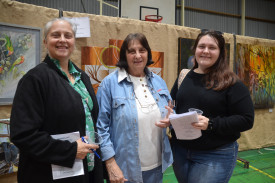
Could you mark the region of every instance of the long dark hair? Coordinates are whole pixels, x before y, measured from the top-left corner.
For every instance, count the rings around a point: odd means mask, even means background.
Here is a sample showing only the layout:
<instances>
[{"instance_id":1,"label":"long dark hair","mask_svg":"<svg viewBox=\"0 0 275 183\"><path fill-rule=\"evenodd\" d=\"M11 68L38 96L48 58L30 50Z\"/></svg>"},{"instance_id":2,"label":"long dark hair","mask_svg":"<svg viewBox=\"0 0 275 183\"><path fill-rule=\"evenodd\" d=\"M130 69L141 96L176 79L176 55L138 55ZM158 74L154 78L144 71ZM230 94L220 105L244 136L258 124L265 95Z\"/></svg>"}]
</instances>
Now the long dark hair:
<instances>
[{"instance_id":1,"label":"long dark hair","mask_svg":"<svg viewBox=\"0 0 275 183\"><path fill-rule=\"evenodd\" d=\"M198 36L196 40L192 50L195 54L196 49L201 38L207 35L211 37L216 41L218 46L220 50L220 54L215 64L208 68L207 67L205 78L204 76L204 80L206 87L206 88L210 89L217 90L217 91L225 89L236 83L238 79L238 77L235 73L230 70L228 63L226 59L225 40L221 32L212 30L207 30L209 31L202 31ZM193 69L198 68L198 64L196 58L194 60L194 65Z\"/></svg>"},{"instance_id":2,"label":"long dark hair","mask_svg":"<svg viewBox=\"0 0 275 183\"><path fill-rule=\"evenodd\" d=\"M148 66L154 63L152 60L152 56L151 49L148 43L147 39L144 34L140 33L132 33L128 34L126 38L125 38L123 43L121 47L120 54L120 58L117 64L115 65L118 66L120 68L124 68L127 72L128 66L126 55L126 52L128 49L130 43L134 40L138 40L143 47L147 50L148 54L148 60L146 66Z\"/></svg>"}]
</instances>

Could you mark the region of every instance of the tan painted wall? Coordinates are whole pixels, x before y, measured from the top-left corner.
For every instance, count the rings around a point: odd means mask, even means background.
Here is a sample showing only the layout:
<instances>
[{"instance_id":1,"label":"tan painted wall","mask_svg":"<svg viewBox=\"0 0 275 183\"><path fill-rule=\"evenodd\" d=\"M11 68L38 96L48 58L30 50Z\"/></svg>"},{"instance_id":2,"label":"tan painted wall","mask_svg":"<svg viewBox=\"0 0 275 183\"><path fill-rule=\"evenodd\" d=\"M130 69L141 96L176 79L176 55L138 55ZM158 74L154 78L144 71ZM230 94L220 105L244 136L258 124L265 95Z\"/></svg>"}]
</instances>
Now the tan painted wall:
<instances>
[{"instance_id":1,"label":"tan painted wall","mask_svg":"<svg viewBox=\"0 0 275 183\"><path fill-rule=\"evenodd\" d=\"M152 50L164 52L164 78L170 90L177 76L178 62L178 37L182 37L195 39L200 30L198 29L173 25L153 23L154 22L144 22L136 20L87 14L72 12L64 12L64 17L89 17L91 28L91 38L79 38L76 42L76 49L71 58L80 68L81 64L81 46L95 46L104 47L108 46L109 39L124 39L129 32L141 32L145 34L148 40ZM58 10L7 0L0 0L0 22L36 27L43 29L45 23L54 18L58 17L59 13ZM255 124L252 130L245 132L239 140L240 146L240 150L244 150L253 149L275 145L275 112L270 113L267 109L255 110ZM268 46L275 46L275 40L271 40L242 36L237 36L237 42L239 43L254 44ZM233 67L233 35L225 33L224 35L226 42L230 43L231 47L230 54L230 66ZM11 106L0 106L0 119L10 117ZM42 44L42 48L41 60L45 57L46 51ZM5 176L0 176L0 182L4 181Z\"/></svg>"}]
</instances>

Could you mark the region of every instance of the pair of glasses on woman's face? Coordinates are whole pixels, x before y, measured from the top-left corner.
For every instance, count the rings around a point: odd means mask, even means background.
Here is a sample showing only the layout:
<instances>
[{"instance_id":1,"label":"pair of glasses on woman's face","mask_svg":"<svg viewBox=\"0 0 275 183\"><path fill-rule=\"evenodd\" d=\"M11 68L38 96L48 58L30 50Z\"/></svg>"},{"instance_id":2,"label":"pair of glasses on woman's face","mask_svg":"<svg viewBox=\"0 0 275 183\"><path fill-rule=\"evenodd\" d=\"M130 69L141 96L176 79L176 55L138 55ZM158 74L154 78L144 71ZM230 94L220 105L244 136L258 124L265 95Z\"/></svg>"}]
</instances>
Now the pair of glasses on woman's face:
<instances>
[{"instance_id":1,"label":"pair of glasses on woman's face","mask_svg":"<svg viewBox=\"0 0 275 183\"><path fill-rule=\"evenodd\" d=\"M213 32L219 35L223 35L223 32L214 30L206 29L201 29L201 33Z\"/></svg>"}]
</instances>

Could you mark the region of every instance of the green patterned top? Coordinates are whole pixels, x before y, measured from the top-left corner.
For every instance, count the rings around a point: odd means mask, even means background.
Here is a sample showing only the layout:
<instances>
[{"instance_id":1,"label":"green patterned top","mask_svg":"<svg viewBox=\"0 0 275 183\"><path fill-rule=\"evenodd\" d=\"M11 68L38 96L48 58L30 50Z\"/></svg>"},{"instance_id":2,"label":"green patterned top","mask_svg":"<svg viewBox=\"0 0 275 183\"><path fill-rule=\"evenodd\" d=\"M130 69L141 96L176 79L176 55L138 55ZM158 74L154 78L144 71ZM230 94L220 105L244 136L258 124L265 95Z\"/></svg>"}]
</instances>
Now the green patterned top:
<instances>
[{"instance_id":1,"label":"green patterned top","mask_svg":"<svg viewBox=\"0 0 275 183\"><path fill-rule=\"evenodd\" d=\"M62 69L58 60L51 58L51 59L62 73L63 75L67 77L70 85L80 94L85 112L86 127L86 131L92 132L94 131L94 127L93 122L91 115L91 111L93 107L93 102L89 94L89 93L81 79L81 73L75 69L74 65L73 65L71 60L69 60L68 67L69 72L75 79L75 84L71 83L65 72ZM94 166L94 155L93 153L89 153L87 156L88 166L88 171L92 171Z\"/></svg>"}]
</instances>

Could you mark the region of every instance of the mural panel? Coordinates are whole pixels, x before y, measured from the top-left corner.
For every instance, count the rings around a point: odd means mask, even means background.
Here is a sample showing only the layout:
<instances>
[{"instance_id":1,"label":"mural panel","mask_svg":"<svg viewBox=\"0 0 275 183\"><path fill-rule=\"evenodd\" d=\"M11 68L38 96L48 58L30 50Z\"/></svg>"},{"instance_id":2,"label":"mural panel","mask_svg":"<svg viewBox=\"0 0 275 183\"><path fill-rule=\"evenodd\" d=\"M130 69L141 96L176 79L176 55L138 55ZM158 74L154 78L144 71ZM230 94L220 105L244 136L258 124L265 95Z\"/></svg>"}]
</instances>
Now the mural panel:
<instances>
[{"instance_id":1,"label":"mural panel","mask_svg":"<svg viewBox=\"0 0 275 183\"><path fill-rule=\"evenodd\" d=\"M11 104L14 96L17 85L19 81L25 73L36 65L40 62L40 28L25 27L16 25L6 24L0 23L0 104Z\"/></svg>"},{"instance_id":2,"label":"mural panel","mask_svg":"<svg viewBox=\"0 0 275 183\"><path fill-rule=\"evenodd\" d=\"M256 45L241 44L237 44L237 58L234 64L234 70L240 78L246 85L249 89L255 108L270 108L274 107L275 99L275 47L268 47Z\"/></svg>"}]
</instances>

